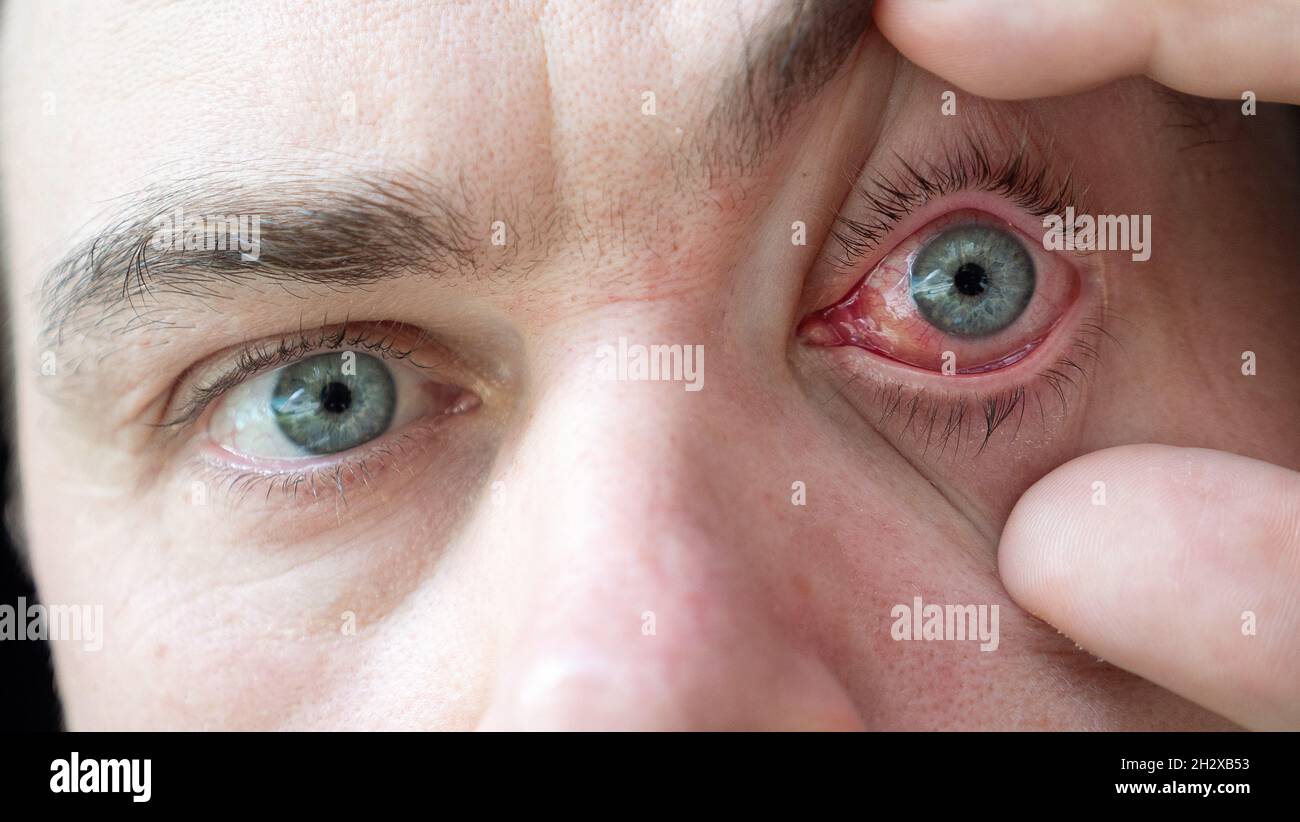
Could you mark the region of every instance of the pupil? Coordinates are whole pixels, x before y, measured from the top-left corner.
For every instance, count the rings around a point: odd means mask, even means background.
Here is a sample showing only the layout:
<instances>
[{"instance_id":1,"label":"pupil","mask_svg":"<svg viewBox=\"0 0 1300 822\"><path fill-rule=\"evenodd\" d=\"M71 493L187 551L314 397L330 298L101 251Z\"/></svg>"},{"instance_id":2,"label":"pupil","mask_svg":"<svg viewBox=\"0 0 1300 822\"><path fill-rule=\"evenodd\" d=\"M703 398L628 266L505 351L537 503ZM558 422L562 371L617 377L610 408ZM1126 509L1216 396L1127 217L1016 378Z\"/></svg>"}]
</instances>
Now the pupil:
<instances>
[{"instance_id":1,"label":"pupil","mask_svg":"<svg viewBox=\"0 0 1300 822\"><path fill-rule=\"evenodd\" d=\"M320 404L324 410L336 414L344 412L351 406L351 391L345 383L335 381L329 383L321 389Z\"/></svg>"},{"instance_id":2,"label":"pupil","mask_svg":"<svg viewBox=\"0 0 1300 822\"><path fill-rule=\"evenodd\" d=\"M960 293L967 296L975 296L983 293L986 289L988 281L988 276L984 269L977 264L968 262L962 264L956 272L953 281L955 286Z\"/></svg>"}]
</instances>

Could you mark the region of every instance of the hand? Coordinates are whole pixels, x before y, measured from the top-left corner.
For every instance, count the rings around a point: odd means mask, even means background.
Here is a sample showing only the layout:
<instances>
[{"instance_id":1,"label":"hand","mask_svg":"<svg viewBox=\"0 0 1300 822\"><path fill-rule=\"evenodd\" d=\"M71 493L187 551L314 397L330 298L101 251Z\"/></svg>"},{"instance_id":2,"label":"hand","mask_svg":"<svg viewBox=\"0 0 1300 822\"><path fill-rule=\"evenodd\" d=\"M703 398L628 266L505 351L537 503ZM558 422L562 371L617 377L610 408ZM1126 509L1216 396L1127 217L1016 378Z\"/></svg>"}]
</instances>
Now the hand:
<instances>
[{"instance_id":1,"label":"hand","mask_svg":"<svg viewBox=\"0 0 1300 822\"><path fill-rule=\"evenodd\" d=\"M1092 652L1251 729L1300 728L1300 473L1225 452L1135 444L1104 450L1071 461L1035 484L1017 503L1002 534L998 565L1007 590L1023 606ZM1300 104L1300 2L1274 2L1083 0L1065 3L1052 0L879 0L874 17L883 33L908 59L973 94L1004 100L1076 93L1123 77L1143 75L1185 93L1236 99L1252 90L1258 99Z\"/></svg>"},{"instance_id":2,"label":"hand","mask_svg":"<svg viewBox=\"0 0 1300 822\"><path fill-rule=\"evenodd\" d=\"M1286 0L1202 0L1198 2L1156 0L879 0L874 16L878 27L900 52L915 63L975 95L1000 99L1033 98L1075 93L1128 76L1145 75L1176 90L1207 97L1238 99L1249 89L1258 99L1300 104L1300 3Z\"/></svg>"},{"instance_id":3,"label":"hand","mask_svg":"<svg viewBox=\"0 0 1300 822\"><path fill-rule=\"evenodd\" d=\"M1154 445L1132 445L1106 449L1075 459L1048 474L1021 497L1004 528L999 549L999 569L1007 590L1021 606L1056 627L1090 652L1247 727L1257 729L1300 729L1300 473L1245 457L1217 451Z\"/></svg>"}]
</instances>

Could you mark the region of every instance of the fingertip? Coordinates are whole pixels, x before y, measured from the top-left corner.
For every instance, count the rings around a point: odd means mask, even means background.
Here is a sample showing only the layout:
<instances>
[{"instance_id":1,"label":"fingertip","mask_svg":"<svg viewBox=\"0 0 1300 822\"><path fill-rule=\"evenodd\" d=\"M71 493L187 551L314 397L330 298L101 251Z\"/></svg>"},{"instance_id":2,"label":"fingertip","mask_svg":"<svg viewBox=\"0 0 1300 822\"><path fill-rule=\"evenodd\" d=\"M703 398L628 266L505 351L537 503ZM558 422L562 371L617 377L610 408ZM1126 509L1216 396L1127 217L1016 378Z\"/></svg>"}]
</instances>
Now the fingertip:
<instances>
[{"instance_id":1,"label":"fingertip","mask_svg":"<svg viewBox=\"0 0 1300 822\"><path fill-rule=\"evenodd\" d=\"M1300 594L1300 474L1269 463L1219 451L1156 445L1133 445L1102 450L1078 458L1049 473L1022 495L1008 519L999 544L998 570L1009 594L1018 604L1098 656L1252 727L1290 727L1300 719L1287 696L1300 680L1296 641L1300 634L1300 617L1292 605Z\"/></svg>"},{"instance_id":2,"label":"fingertip","mask_svg":"<svg viewBox=\"0 0 1300 822\"><path fill-rule=\"evenodd\" d=\"M1109 0L1076 0L1070 3L1027 0L877 0L875 22L887 39L910 61L972 94L993 99L1026 99L1076 93L1125 76L1142 73L1151 46L1152 28L1140 5Z\"/></svg>"},{"instance_id":3,"label":"fingertip","mask_svg":"<svg viewBox=\"0 0 1300 822\"><path fill-rule=\"evenodd\" d=\"M1129 492L1129 482L1153 463L1173 456L1168 452L1180 450L1158 445L1131 445L1111 448L1081 456L1051 471L1027 490L1016 503L1003 530L998 549L999 572L1007 590L1022 607L1057 625L1077 608L1074 594L1081 570L1094 560L1097 549L1113 542L1112 531L1136 513L1129 508L1141 500Z\"/></svg>"}]
</instances>

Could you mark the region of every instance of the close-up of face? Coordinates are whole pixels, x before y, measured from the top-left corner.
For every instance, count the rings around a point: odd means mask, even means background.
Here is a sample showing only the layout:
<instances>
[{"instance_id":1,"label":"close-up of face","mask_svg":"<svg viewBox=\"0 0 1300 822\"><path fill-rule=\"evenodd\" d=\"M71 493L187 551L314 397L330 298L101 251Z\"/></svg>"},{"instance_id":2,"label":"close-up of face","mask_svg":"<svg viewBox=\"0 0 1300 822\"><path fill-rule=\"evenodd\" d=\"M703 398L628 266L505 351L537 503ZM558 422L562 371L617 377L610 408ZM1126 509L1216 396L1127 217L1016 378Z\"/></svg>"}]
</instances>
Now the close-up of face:
<instances>
[{"instance_id":1,"label":"close-up of face","mask_svg":"<svg viewBox=\"0 0 1300 822\"><path fill-rule=\"evenodd\" d=\"M62 721L68 729L1008 729L1233 729L1241 723L1082 649L1011 594L998 562L1017 503L1049 473L1052 496L1016 527L1047 534L1164 479L1115 450L1112 474L1058 468L1097 450L1142 444L1216 450L1300 470L1299 210L1295 108L1193 97L1139 76L1056 97L996 101L964 91L903 57L863 3L789 1L145 4L116 1L7 4L0 25L0 182L16 532L42 602L102 605L102 644L51 642ZM1142 600L1098 604L1139 611Z\"/></svg>"}]
</instances>

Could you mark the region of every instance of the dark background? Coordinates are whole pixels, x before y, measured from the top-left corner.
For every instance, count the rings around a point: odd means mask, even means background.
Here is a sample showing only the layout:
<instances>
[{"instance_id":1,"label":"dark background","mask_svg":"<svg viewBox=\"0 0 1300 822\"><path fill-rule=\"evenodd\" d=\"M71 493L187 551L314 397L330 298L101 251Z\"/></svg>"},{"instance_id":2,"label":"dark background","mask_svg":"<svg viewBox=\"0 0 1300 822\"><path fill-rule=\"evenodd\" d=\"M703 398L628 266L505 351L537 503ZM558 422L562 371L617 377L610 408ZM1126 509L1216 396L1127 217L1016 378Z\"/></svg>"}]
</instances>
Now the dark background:
<instances>
[{"instance_id":1,"label":"dark background","mask_svg":"<svg viewBox=\"0 0 1300 822\"><path fill-rule=\"evenodd\" d=\"M3 697L3 706L0 710L0 731L55 730L60 729L60 713L54 687L47 642L32 641L0 640L0 693ZM25 597L28 605L37 600L36 596L14 548L12 538L7 527L0 527L0 603L17 609L19 597ZM0 491L7 503L10 453L7 426L0 425Z\"/></svg>"}]
</instances>

